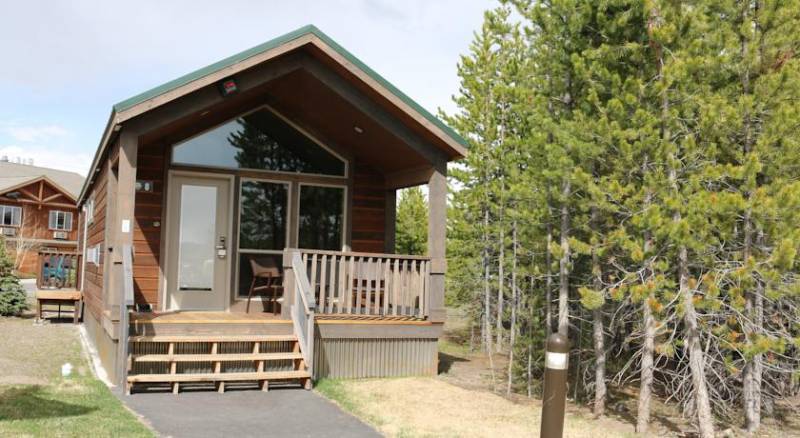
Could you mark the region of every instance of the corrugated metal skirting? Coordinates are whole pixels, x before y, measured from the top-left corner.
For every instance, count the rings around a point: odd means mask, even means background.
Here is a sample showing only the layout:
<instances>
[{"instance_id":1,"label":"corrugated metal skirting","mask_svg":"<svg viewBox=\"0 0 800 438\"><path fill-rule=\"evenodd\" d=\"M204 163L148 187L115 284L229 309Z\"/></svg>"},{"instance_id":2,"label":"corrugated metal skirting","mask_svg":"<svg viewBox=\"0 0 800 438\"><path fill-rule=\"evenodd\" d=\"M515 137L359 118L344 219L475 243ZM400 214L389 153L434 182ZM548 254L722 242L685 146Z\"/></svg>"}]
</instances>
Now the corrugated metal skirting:
<instances>
[{"instance_id":1,"label":"corrugated metal skirting","mask_svg":"<svg viewBox=\"0 0 800 438\"><path fill-rule=\"evenodd\" d=\"M404 376L436 375L438 363L437 339L383 339L317 338L315 342L314 357L314 379L325 377L342 378L395 377Z\"/></svg>"}]
</instances>

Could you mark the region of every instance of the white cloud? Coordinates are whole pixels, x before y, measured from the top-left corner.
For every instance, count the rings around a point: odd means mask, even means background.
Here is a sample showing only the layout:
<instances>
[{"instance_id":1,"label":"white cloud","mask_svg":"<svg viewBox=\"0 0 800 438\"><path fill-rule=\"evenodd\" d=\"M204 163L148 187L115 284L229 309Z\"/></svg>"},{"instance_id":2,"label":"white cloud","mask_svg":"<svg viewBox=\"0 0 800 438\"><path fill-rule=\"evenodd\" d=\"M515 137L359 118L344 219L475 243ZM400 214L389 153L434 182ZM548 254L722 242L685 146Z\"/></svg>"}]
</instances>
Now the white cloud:
<instances>
[{"instance_id":1,"label":"white cloud","mask_svg":"<svg viewBox=\"0 0 800 438\"><path fill-rule=\"evenodd\" d=\"M67 148L42 145L38 145L34 146L28 145L23 146L19 145L0 145L0 157L6 157L11 161L33 159L35 166L52 168L62 170L76 172L82 175L86 175L89 169L92 157L92 153L76 153L75 149L69 150Z\"/></svg>"},{"instance_id":2,"label":"white cloud","mask_svg":"<svg viewBox=\"0 0 800 438\"><path fill-rule=\"evenodd\" d=\"M39 142L61 137L67 136L70 132L61 126L53 124L49 125L27 125L7 124L1 130L17 141L28 143L35 142Z\"/></svg>"}]
</instances>

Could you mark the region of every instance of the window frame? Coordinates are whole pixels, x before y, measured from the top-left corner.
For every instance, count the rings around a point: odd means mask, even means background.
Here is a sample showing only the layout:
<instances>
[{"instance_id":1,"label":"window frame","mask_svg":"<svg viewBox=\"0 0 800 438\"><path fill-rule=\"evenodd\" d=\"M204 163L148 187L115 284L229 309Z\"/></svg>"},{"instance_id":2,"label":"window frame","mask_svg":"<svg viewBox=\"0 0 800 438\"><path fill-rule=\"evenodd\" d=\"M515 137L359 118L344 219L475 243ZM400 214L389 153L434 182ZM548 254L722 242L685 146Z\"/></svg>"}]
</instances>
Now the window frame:
<instances>
[{"instance_id":1,"label":"window frame","mask_svg":"<svg viewBox=\"0 0 800 438\"><path fill-rule=\"evenodd\" d=\"M84 205L84 215L87 226L94 222L94 206L95 208L94 198L89 198Z\"/></svg>"},{"instance_id":2,"label":"window frame","mask_svg":"<svg viewBox=\"0 0 800 438\"><path fill-rule=\"evenodd\" d=\"M216 169L234 171L262 172L266 175L271 173L275 174L290 175L299 175L317 177L348 179L350 175L350 161L318 138L301 127L285 116L273 107L268 104L263 104L209 127L170 145L169 154L169 165L184 167L188 169ZM264 109L268 110L277 117L314 143L341 161L344 166L344 171L343 175L336 175L316 173L295 172L278 170L231 167L176 162L174 156L174 148L216 129L235 120L262 110Z\"/></svg>"},{"instance_id":3,"label":"window frame","mask_svg":"<svg viewBox=\"0 0 800 438\"><path fill-rule=\"evenodd\" d=\"M279 250L274 250L252 249L241 248L241 229L242 191L243 183L248 182L262 182L282 185L285 187L287 196L287 204L285 214L285 219L286 227L284 248L290 247L290 237L295 224L291 223L293 204L291 193L292 182L283 180L265 178L245 177L240 177L238 187L238 200L235 213L236 229L235 280L234 288L232 292L235 300L247 300L247 296L240 295L241 254L248 254L283 255L283 249ZM254 300L263 300L261 295L251 298Z\"/></svg>"},{"instance_id":4,"label":"window frame","mask_svg":"<svg viewBox=\"0 0 800 438\"><path fill-rule=\"evenodd\" d=\"M60 231L71 232L73 229L73 225L74 217L73 212L62 210L49 210L48 215L48 229L51 231ZM58 228L58 213L64 214L64 228ZM51 226L53 225L52 218L54 213L56 214L55 227ZM66 228L67 217L69 217L69 228Z\"/></svg>"},{"instance_id":5,"label":"window frame","mask_svg":"<svg viewBox=\"0 0 800 438\"><path fill-rule=\"evenodd\" d=\"M348 246L346 233L348 229L348 221L349 221L347 205L348 205L348 185L344 184L337 184L309 182L301 182L303 181L297 183L298 188L297 197L297 204L294 211L297 222L294 227L295 239L294 239L299 249L318 250L313 248L301 248L299 239L301 194L303 186L320 187L326 187L339 188L343 189L342 220L342 229L340 249L335 251L346 251Z\"/></svg>"},{"instance_id":6,"label":"window frame","mask_svg":"<svg viewBox=\"0 0 800 438\"><path fill-rule=\"evenodd\" d=\"M7 204L0 204L0 227L7 227L20 228L22 225L24 220L23 217L23 210L22 206L19 206ZM7 209L11 210L11 214L12 224L4 224L5 210ZM19 222L16 224L14 224L14 210L18 210L19 214L16 216L19 218Z\"/></svg>"}]
</instances>

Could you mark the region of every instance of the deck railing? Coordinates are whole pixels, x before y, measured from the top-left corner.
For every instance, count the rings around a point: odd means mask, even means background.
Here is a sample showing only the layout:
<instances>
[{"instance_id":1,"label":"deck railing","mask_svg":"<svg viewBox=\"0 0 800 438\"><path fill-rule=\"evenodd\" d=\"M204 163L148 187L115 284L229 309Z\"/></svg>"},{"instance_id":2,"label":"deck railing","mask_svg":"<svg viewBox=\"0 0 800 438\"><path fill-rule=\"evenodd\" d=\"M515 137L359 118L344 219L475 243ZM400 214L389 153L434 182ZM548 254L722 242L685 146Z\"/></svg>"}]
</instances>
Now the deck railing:
<instances>
[{"instance_id":1,"label":"deck railing","mask_svg":"<svg viewBox=\"0 0 800 438\"><path fill-rule=\"evenodd\" d=\"M295 332L297 336L302 356L308 369L313 372L314 325L314 321L316 302L309 283L305 264L303 263L299 254L295 252L292 256L291 264L294 275L294 294L291 309L291 314Z\"/></svg>"},{"instance_id":2,"label":"deck railing","mask_svg":"<svg viewBox=\"0 0 800 438\"><path fill-rule=\"evenodd\" d=\"M71 252L43 250L38 252L38 263L39 267L37 281L37 287L40 289L60 289L67 288L72 289L76 288L79 283L80 261L81 257L79 253Z\"/></svg>"},{"instance_id":3,"label":"deck railing","mask_svg":"<svg viewBox=\"0 0 800 438\"><path fill-rule=\"evenodd\" d=\"M129 332L129 321L130 313L133 309L135 301L134 296L133 269L133 250L131 244L125 244L122 248L122 293L119 310L118 362L120 369L119 375L120 386L127 388L125 393L129 393L129 389L127 381L127 377L130 365L130 348L128 340Z\"/></svg>"},{"instance_id":4,"label":"deck railing","mask_svg":"<svg viewBox=\"0 0 800 438\"><path fill-rule=\"evenodd\" d=\"M344 314L359 315L427 317L430 303L429 298L431 259L424 256L307 250L298 250L309 276L308 281L317 300L317 312L327 314Z\"/></svg>"}]
</instances>

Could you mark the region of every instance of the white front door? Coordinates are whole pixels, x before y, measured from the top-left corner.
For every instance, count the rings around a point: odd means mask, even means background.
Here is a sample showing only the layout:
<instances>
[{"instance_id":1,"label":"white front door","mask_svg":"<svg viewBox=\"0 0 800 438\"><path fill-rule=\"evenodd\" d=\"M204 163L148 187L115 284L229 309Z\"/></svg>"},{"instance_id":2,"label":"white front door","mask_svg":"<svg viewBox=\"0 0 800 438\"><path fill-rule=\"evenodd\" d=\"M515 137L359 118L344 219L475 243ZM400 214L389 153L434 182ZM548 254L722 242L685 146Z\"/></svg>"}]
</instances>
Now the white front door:
<instances>
[{"instance_id":1,"label":"white front door","mask_svg":"<svg viewBox=\"0 0 800 438\"><path fill-rule=\"evenodd\" d=\"M167 308L171 310L225 310L229 301L230 267L228 250L232 210L229 179L176 175L172 175L169 182L168 212L167 293Z\"/></svg>"}]
</instances>

